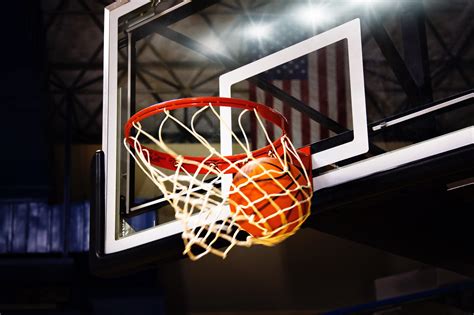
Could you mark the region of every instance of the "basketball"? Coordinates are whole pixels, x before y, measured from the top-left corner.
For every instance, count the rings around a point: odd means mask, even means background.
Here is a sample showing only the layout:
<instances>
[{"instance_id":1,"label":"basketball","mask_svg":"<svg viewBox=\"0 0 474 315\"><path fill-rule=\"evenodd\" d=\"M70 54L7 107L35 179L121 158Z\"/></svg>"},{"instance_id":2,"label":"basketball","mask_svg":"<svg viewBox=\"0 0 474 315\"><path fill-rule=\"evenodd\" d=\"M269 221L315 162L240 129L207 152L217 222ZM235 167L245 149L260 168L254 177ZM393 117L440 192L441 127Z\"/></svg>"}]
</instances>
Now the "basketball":
<instances>
[{"instance_id":1,"label":"basketball","mask_svg":"<svg viewBox=\"0 0 474 315\"><path fill-rule=\"evenodd\" d=\"M311 193L307 179L297 167L289 163L286 171L279 159L267 157L257 159L246 164L241 169L233 178L233 188L229 195L231 212L246 219L237 219L237 224L244 230L254 237L279 237L290 234L298 228L310 212L310 204L308 197Z\"/></svg>"}]
</instances>

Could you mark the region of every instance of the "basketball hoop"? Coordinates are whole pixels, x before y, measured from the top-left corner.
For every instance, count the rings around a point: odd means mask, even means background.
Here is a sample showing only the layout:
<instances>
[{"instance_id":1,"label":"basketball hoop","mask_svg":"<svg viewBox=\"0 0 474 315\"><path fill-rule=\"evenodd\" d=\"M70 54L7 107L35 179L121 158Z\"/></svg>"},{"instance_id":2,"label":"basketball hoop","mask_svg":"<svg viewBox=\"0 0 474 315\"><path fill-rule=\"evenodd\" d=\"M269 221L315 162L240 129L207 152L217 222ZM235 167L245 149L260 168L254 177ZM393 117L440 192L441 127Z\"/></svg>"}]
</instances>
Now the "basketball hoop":
<instances>
[{"instance_id":1,"label":"basketball hoop","mask_svg":"<svg viewBox=\"0 0 474 315\"><path fill-rule=\"evenodd\" d=\"M129 119L125 126L124 141L125 146L140 168L163 194L175 211L175 216L183 225L182 237L185 245L184 253L195 261L210 252L224 258L235 245L248 247L254 244L273 246L295 233L310 214L310 204L312 196L311 180L308 174L309 166L309 157L296 150L287 135L288 123L281 114L269 107L249 101L232 98L212 97L199 97L173 100L150 106L138 112ZM196 124L197 118L205 111L209 111L230 132L232 139L244 153L227 156L222 155L208 140L197 131ZM189 156L176 153L164 139L163 126L167 120L171 120L192 136L208 153L204 156ZM252 151L242 121L247 116L253 116L259 128L263 132L266 143L263 147ZM230 107L239 111L238 123L242 137L238 137L225 122L216 110L217 107ZM149 117L163 115L163 120L159 123L156 137L142 128L142 121ZM192 116L189 123L183 122L173 116L172 112L183 108L195 108L196 112ZM281 128L281 136L275 140L270 138L264 126L264 121ZM234 182L226 180L233 176ZM224 187L227 182L230 187ZM196 253L196 247L201 249Z\"/></svg>"}]
</instances>

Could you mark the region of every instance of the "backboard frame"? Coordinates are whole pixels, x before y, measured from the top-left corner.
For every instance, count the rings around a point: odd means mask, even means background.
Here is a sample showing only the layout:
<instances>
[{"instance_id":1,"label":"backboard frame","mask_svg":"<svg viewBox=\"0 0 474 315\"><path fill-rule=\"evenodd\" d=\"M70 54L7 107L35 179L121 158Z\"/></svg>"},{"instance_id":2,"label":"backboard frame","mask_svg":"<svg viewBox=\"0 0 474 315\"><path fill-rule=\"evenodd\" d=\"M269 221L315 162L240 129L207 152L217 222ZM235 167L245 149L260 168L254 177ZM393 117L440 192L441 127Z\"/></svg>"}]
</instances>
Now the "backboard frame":
<instances>
[{"instance_id":1,"label":"backboard frame","mask_svg":"<svg viewBox=\"0 0 474 315\"><path fill-rule=\"evenodd\" d=\"M367 123L366 118L361 40L360 19L355 19L351 21L265 57L222 75L219 79L220 97L230 97L232 85L269 69L345 39L348 41L349 67L353 124L354 128L352 141L312 155L312 163L314 169L368 152ZM118 24L120 17L147 4L149 0L135 0L121 5L117 2L106 8L105 13L104 52L104 117L109 117L103 125L103 150L105 154L105 192L107 197L105 201L105 222L104 253L109 254L138 246L144 243L162 239L182 232L182 228L179 222L175 221L120 239L115 238L117 226L115 221L116 211L120 204L119 194L117 190L118 172L118 146L122 144L112 139L120 139L118 132L119 103L117 86L118 74L116 66L118 62ZM224 123L221 126L221 153L225 155L232 155L232 149L228 141L231 137L226 126L231 126L231 108L220 108L220 114ZM231 175L226 175L223 179L222 188L224 192L228 191L232 179ZM184 1L175 7L178 8L190 1ZM161 15L173 12L172 8L160 14Z\"/></svg>"},{"instance_id":2,"label":"backboard frame","mask_svg":"<svg viewBox=\"0 0 474 315\"><path fill-rule=\"evenodd\" d=\"M368 151L370 135L395 125L435 111L441 111L457 103L474 98L473 91L435 102L406 114L367 125L360 27L360 21L356 19L322 33L289 47L222 75L219 81L220 96L230 97L231 85L302 55L343 39L348 41L351 93L353 125L353 140L329 149L321 149L320 142L312 145L314 187L318 194L323 195L331 188L365 178L428 158L464 147L471 146L474 142L474 127L469 127L400 149L364 160L337 167L333 170L322 174L318 173L319 168L358 156ZM103 133L103 153L96 153L95 162L96 186L104 185L93 204L94 210L99 217L94 224L97 228L91 234L101 236L90 239L95 257L104 262L105 257L116 257L119 261L131 255L138 259L137 252L145 251L144 258L160 250L158 261L165 257L179 257L181 241L179 234L181 230L178 222L170 222L120 239L116 237L117 224L115 219L120 202L117 191L118 169L117 153L122 142L122 136L118 133L119 97L117 88L118 38L118 26L120 17L142 6L150 4L150 0L132 0L128 2L118 1L105 9L104 54L104 116ZM221 128L222 144L230 136ZM231 148L223 146L222 152L227 155L231 154ZM230 112L226 109L220 113L225 117L229 117ZM161 13L160 16L174 12L172 8ZM192 2L183 0L176 8ZM144 24L144 20L133 27L137 28Z\"/></svg>"},{"instance_id":3,"label":"backboard frame","mask_svg":"<svg viewBox=\"0 0 474 315\"><path fill-rule=\"evenodd\" d=\"M232 85L264 72L278 66L340 41L346 39L348 44L349 78L351 94L353 135L353 139L348 142L323 151L316 152L312 154L312 166L313 170L368 152L369 147L367 126L362 53L362 44L360 19L355 19L350 21L284 49L222 75L219 80L219 86L220 96L227 97L231 97L231 89ZM230 135L224 135L224 127L221 131L223 135L222 143L229 143ZM226 150L225 154L232 152ZM226 124L230 124L229 119Z\"/></svg>"}]
</instances>

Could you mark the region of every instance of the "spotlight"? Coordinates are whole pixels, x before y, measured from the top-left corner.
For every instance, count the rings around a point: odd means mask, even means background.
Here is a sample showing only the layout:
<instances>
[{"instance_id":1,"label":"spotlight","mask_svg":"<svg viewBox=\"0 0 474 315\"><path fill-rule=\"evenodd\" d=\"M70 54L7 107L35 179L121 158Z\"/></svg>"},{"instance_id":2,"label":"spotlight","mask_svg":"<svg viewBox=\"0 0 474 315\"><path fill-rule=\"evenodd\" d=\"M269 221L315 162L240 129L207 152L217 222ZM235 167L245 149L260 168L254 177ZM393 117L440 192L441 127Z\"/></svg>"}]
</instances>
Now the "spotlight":
<instances>
[{"instance_id":1,"label":"spotlight","mask_svg":"<svg viewBox=\"0 0 474 315\"><path fill-rule=\"evenodd\" d=\"M370 5L382 3L384 2L381 0L351 0L352 3L356 5Z\"/></svg>"},{"instance_id":2,"label":"spotlight","mask_svg":"<svg viewBox=\"0 0 474 315\"><path fill-rule=\"evenodd\" d=\"M260 40L263 39L267 38L271 32L271 30L270 25L262 23L258 23L260 24L254 24L250 26L247 28L246 33L249 37L255 38Z\"/></svg>"},{"instance_id":3,"label":"spotlight","mask_svg":"<svg viewBox=\"0 0 474 315\"><path fill-rule=\"evenodd\" d=\"M304 6L299 8L299 9L295 11L295 17L297 21L303 24L313 26L321 25L326 23L330 21L332 17L328 10L322 6Z\"/></svg>"},{"instance_id":4,"label":"spotlight","mask_svg":"<svg viewBox=\"0 0 474 315\"><path fill-rule=\"evenodd\" d=\"M224 53L225 51L225 50L221 41L218 39L214 37L208 37L203 40L203 44L207 47L211 49L215 53Z\"/></svg>"},{"instance_id":5,"label":"spotlight","mask_svg":"<svg viewBox=\"0 0 474 315\"><path fill-rule=\"evenodd\" d=\"M328 12L322 7L309 7L304 10L301 10L300 15L301 18L304 19L313 20L317 22L324 22L328 20L329 18Z\"/></svg>"}]
</instances>

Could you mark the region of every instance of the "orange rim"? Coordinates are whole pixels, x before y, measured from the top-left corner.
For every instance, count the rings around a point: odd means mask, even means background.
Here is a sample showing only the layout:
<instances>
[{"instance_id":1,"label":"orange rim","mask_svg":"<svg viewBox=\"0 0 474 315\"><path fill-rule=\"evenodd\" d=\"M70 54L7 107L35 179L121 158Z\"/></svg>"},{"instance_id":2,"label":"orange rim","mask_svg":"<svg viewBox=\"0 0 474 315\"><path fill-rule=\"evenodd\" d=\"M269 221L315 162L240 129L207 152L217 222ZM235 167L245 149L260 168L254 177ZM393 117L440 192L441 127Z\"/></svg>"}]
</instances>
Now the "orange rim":
<instances>
[{"instance_id":1,"label":"orange rim","mask_svg":"<svg viewBox=\"0 0 474 315\"><path fill-rule=\"evenodd\" d=\"M283 152L282 137L286 135L289 127L288 123L284 116L271 108L261 104L241 99L218 97L193 97L167 101L150 106L136 113L129 119L125 125L124 135L129 145L135 149L135 143L130 137L133 124L152 116L164 112L164 110L174 110L182 108L212 106L237 108L251 110L255 110L264 119L271 122L277 126L282 130L282 135L271 144L256 150L252 152L252 157L257 158L267 156L269 152L273 152L273 147L278 151L274 154L281 155ZM234 163L247 157L247 153L243 153L225 157L228 161L218 157L212 158L208 158L196 156L183 156L184 159L199 162L203 162L209 166L215 167L222 171L227 170L226 173L234 173L239 170L234 167L229 167ZM171 170L176 170L176 159L171 155L163 152L157 151L143 145L141 149L149 151L151 164ZM199 167L192 164L184 164L181 166L189 172L195 172ZM201 169L200 173L207 173L207 169Z\"/></svg>"}]
</instances>

